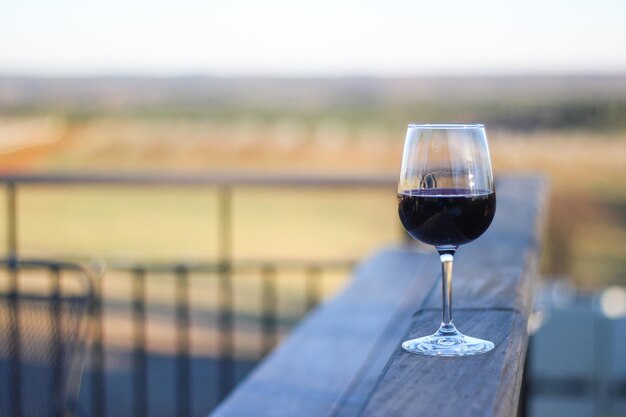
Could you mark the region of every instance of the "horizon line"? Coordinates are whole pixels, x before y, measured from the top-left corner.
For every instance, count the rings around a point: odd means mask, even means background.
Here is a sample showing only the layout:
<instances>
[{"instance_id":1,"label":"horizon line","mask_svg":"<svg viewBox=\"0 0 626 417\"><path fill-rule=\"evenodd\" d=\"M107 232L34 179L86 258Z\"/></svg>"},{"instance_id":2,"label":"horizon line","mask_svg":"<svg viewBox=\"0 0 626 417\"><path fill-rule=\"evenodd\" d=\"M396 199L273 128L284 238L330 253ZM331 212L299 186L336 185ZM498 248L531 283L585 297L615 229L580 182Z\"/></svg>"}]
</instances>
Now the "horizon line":
<instances>
[{"instance_id":1,"label":"horizon line","mask_svg":"<svg viewBox=\"0 0 626 417\"><path fill-rule=\"evenodd\" d=\"M197 78L218 79L301 80L348 79L378 79L382 80L405 79L474 79L499 78L503 79L512 78L617 78L626 77L626 70L611 72L582 72L578 73L564 72L522 72L518 73L500 72L492 72L465 74L422 74L418 75L412 74L358 74L269 74L265 73L235 74L211 73L206 72L172 73L155 74L148 72L118 72L70 73L34 73L0 72L0 79L45 79L49 80L76 79L190 79Z\"/></svg>"}]
</instances>

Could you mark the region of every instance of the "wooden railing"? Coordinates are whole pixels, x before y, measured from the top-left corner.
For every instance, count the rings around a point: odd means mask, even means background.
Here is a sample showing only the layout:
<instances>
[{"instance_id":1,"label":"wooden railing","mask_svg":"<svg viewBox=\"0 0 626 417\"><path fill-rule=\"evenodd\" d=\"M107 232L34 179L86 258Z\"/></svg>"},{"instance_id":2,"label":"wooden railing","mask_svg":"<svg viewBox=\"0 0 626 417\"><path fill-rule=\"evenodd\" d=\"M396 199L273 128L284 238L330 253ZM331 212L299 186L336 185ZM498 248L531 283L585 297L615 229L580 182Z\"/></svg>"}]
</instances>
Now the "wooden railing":
<instances>
[{"instance_id":1,"label":"wooden railing","mask_svg":"<svg viewBox=\"0 0 626 417\"><path fill-rule=\"evenodd\" d=\"M504 417L517 415L520 407L520 394L528 339L527 325L538 268L539 249L546 199L546 185L539 177L506 177L497 182L498 207L494 222L484 236L460 249L456 258L453 284L455 321L460 329L470 335L491 340L496 344L495 350L483 355L459 358L421 357L404 352L399 347L401 340L435 332L440 317L439 266L436 252L425 253L408 248L393 248L382 251L357 268L352 282L344 291L312 312L213 413L212 417L273 416L328 417L436 416L441 417L483 416Z\"/></svg>"}]
</instances>

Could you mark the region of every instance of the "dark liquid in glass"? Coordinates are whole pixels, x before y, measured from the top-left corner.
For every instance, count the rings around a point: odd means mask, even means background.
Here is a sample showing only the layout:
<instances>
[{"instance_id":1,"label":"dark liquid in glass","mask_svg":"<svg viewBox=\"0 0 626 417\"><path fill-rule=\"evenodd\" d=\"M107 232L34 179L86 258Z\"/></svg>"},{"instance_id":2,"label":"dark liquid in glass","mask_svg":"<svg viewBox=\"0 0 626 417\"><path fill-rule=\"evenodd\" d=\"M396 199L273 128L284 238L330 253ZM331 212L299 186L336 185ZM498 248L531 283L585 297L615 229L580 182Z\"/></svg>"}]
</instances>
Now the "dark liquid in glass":
<instances>
[{"instance_id":1,"label":"dark liquid in glass","mask_svg":"<svg viewBox=\"0 0 626 417\"><path fill-rule=\"evenodd\" d=\"M496 201L495 192L460 189L436 188L429 189L408 190L398 194L399 210L399 215L403 225L411 236L424 243L436 246L451 245L455 246L467 243L477 238L485 232L491 223L496 209Z\"/></svg>"}]
</instances>

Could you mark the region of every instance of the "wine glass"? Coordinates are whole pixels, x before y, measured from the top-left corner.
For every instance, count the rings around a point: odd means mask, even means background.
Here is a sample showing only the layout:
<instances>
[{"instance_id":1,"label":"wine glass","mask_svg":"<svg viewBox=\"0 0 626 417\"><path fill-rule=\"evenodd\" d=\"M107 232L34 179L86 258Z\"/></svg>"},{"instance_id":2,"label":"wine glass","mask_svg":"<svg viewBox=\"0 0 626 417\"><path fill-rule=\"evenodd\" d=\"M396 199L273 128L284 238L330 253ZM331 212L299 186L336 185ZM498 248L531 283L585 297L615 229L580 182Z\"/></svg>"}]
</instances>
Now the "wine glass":
<instances>
[{"instance_id":1,"label":"wine glass","mask_svg":"<svg viewBox=\"0 0 626 417\"><path fill-rule=\"evenodd\" d=\"M412 237L426 244L435 246L440 256L442 271L442 322L437 332L432 335L402 342L402 346L406 351L417 354L440 356L462 356L480 354L494 349L492 342L463 335L454 326L452 316L451 294L453 257L459 245L469 243L484 233L492 222L496 207L495 189L485 129L482 124L410 124L406 135L398 190L399 214L402 224Z\"/></svg>"}]
</instances>

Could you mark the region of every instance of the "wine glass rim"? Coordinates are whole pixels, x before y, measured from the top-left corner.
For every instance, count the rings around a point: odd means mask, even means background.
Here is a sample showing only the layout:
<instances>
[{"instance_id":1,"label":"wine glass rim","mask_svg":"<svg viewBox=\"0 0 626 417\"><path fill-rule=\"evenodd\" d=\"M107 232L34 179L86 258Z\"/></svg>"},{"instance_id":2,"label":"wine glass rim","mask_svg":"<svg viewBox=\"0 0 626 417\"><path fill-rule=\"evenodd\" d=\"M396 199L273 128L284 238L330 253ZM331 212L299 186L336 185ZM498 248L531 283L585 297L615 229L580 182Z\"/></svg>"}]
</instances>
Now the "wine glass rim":
<instances>
[{"instance_id":1,"label":"wine glass rim","mask_svg":"<svg viewBox=\"0 0 626 417\"><path fill-rule=\"evenodd\" d=\"M484 128L484 124L478 123L463 124L459 123L409 123L408 128L433 129L471 129Z\"/></svg>"}]
</instances>

